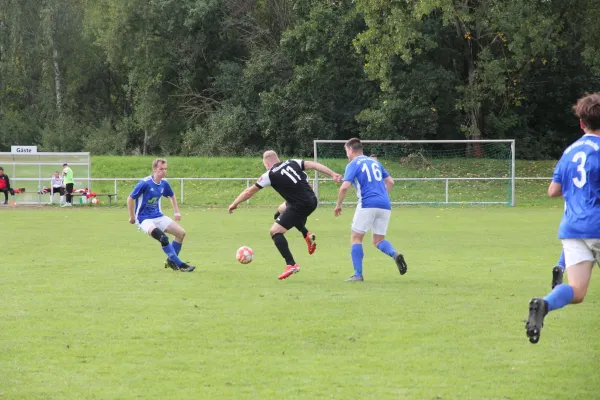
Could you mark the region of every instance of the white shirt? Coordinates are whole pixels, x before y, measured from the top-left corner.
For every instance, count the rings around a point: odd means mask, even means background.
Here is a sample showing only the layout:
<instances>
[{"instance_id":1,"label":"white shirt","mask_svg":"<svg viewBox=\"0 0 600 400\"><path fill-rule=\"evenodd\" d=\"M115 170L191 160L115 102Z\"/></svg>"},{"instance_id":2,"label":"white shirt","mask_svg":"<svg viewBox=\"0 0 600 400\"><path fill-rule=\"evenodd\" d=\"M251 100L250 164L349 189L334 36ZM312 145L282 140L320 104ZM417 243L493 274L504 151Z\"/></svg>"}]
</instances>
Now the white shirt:
<instances>
[{"instance_id":1,"label":"white shirt","mask_svg":"<svg viewBox=\"0 0 600 400\"><path fill-rule=\"evenodd\" d=\"M60 178L57 178L53 176L52 179L52 187L56 187L55 188L59 187L63 187L64 185L64 179L59 177Z\"/></svg>"}]
</instances>

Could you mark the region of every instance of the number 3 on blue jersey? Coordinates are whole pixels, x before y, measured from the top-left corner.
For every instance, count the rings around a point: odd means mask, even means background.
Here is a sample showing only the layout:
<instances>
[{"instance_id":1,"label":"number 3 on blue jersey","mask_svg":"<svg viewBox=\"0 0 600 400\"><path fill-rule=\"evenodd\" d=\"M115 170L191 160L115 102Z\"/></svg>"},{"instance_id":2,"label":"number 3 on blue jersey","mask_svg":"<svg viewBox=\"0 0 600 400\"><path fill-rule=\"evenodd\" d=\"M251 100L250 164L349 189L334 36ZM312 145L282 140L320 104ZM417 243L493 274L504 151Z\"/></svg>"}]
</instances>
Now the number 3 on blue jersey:
<instances>
[{"instance_id":1,"label":"number 3 on blue jersey","mask_svg":"<svg viewBox=\"0 0 600 400\"><path fill-rule=\"evenodd\" d=\"M370 163L371 169L373 173L373 176L376 181L381 181L382 179L382 173L380 168L378 164L374 162ZM372 181L371 174L369 170L369 168L368 163L364 163L362 168L361 171L367 174L368 183Z\"/></svg>"},{"instance_id":2,"label":"number 3 on blue jersey","mask_svg":"<svg viewBox=\"0 0 600 400\"><path fill-rule=\"evenodd\" d=\"M572 162L576 163L581 160L577 166L577 171L580 175L580 177L576 177L572 178L573 182L576 187L581 188L587 183L587 179L585 167L585 163L587 158L586 153L582 151L575 153Z\"/></svg>"}]
</instances>

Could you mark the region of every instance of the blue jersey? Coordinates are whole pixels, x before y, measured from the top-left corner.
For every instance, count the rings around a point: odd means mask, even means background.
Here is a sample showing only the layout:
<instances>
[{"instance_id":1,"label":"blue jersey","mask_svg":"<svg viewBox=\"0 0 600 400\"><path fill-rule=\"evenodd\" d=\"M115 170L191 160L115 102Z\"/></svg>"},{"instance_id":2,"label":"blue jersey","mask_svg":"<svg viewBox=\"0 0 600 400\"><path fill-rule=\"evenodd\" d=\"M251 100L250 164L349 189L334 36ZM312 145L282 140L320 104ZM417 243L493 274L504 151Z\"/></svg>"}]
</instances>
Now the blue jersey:
<instances>
[{"instance_id":1,"label":"blue jersey","mask_svg":"<svg viewBox=\"0 0 600 400\"><path fill-rule=\"evenodd\" d=\"M558 238L563 239L600 239L600 137L593 135L586 134L566 149L555 168L552 181L561 184L565 203L565 210L559 227Z\"/></svg>"},{"instance_id":2,"label":"blue jersey","mask_svg":"<svg viewBox=\"0 0 600 400\"><path fill-rule=\"evenodd\" d=\"M141 223L144 220L157 218L163 216L161 209L161 196L170 197L175 196L168 182L163 179L158 183L153 181L152 176L148 176L138 182L130 195L131 198L135 199L135 210L136 220Z\"/></svg>"},{"instance_id":3,"label":"blue jersey","mask_svg":"<svg viewBox=\"0 0 600 400\"><path fill-rule=\"evenodd\" d=\"M391 210L390 200L383 180L389 176L388 172L385 169L378 161L363 155L353 159L346 167L344 177L344 181L349 181L356 187L358 199L358 207L365 208L378 208Z\"/></svg>"}]
</instances>

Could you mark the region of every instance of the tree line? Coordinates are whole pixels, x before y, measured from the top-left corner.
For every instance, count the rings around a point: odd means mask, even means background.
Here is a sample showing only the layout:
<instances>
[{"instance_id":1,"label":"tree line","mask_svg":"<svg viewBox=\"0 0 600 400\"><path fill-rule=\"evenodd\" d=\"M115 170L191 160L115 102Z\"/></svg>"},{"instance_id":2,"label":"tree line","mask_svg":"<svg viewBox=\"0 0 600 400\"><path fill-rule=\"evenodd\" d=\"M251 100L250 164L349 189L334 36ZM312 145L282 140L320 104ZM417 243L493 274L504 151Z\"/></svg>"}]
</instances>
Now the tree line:
<instances>
[{"instance_id":1,"label":"tree line","mask_svg":"<svg viewBox=\"0 0 600 400\"><path fill-rule=\"evenodd\" d=\"M0 151L7 151L11 145L37 144L45 151L90 151L96 154L124 154L245 155L270 147L286 154L308 155L314 139L345 139L356 136L366 139L477 139L516 138L519 158L556 158L565 146L581 134L570 108L582 93L600 90L600 44L593 29L600 18L600 3L593 0L18 0L0 0Z\"/></svg>"}]
</instances>

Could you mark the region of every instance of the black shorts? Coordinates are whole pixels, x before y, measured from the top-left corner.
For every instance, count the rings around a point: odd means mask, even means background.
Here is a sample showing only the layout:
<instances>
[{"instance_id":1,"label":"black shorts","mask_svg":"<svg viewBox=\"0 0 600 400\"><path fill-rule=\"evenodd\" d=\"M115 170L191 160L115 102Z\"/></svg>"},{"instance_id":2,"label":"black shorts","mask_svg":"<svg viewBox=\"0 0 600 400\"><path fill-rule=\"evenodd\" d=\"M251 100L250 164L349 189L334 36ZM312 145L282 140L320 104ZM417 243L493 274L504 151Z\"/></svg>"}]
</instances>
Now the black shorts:
<instances>
[{"instance_id":1,"label":"black shorts","mask_svg":"<svg viewBox=\"0 0 600 400\"><path fill-rule=\"evenodd\" d=\"M299 207L294 205L286 204L286 210L276 219L276 223L288 230L299 225L303 226L306 224L308 216L309 216L314 212L317 207L317 203L315 201L314 205L308 205L305 207Z\"/></svg>"},{"instance_id":2,"label":"black shorts","mask_svg":"<svg viewBox=\"0 0 600 400\"><path fill-rule=\"evenodd\" d=\"M61 187L56 188L54 187L53 186L51 194L54 195L56 193L60 193L60 194L62 197L65 193L65 188Z\"/></svg>"}]
</instances>

